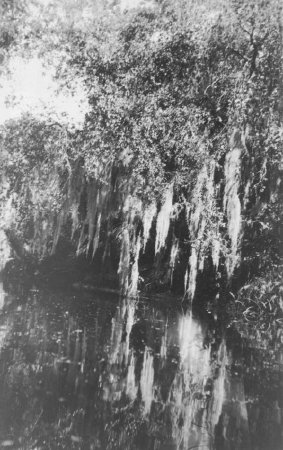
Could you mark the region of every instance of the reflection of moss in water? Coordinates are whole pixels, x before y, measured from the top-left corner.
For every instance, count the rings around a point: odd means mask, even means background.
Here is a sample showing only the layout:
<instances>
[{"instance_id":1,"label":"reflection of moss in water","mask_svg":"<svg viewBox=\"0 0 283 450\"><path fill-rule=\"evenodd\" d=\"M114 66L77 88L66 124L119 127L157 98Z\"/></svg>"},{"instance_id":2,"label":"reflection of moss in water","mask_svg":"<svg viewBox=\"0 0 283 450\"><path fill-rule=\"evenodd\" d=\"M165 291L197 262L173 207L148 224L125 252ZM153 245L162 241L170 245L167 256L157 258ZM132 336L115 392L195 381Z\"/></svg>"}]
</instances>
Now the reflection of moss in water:
<instances>
[{"instance_id":1,"label":"reflection of moss in water","mask_svg":"<svg viewBox=\"0 0 283 450\"><path fill-rule=\"evenodd\" d=\"M2 229L0 227L0 272L2 271L5 265L9 259L11 253L11 249L6 235Z\"/></svg>"},{"instance_id":2,"label":"reflection of moss in water","mask_svg":"<svg viewBox=\"0 0 283 450\"><path fill-rule=\"evenodd\" d=\"M11 304L0 320L6 324L6 335L0 356L1 384L1 415L5 420L1 422L0 439L10 439L12 434L22 448L58 449L86 448L141 450L145 448L165 450L187 449L191 445L214 445L217 450L229 448L228 444L237 450L242 450L247 443L257 439L259 449L266 450L269 444L278 442L279 404L275 402L279 381L274 379L272 369L266 366L268 351L241 348L245 341L228 338L228 351L224 340L220 345L214 335L214 344L206 338L206 333L214 334L207 324L203 326L190 316L184 316L146 302L139 303L123 302L119 305L111 298L72 298L60 293L29 293L26 304L17 312L18 303ZM153 375L150 393L150 409L145 409L140 383L144 367ZM262 437L263 447L256 433L267 434ZM129 371L131 371L131 396L129 392ZM145 357L146 348L151 358ZM143 333L137 333L137 327L142 329Z\"/></svg>"}]
</instances>

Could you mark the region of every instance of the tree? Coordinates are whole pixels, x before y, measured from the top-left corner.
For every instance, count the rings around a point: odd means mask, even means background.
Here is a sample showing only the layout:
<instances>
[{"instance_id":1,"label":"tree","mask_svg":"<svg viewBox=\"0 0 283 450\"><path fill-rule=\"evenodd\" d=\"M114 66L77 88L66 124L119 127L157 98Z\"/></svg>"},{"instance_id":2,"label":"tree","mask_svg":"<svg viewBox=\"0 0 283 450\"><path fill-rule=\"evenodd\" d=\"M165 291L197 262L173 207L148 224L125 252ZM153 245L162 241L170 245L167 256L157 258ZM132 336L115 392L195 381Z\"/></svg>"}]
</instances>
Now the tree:
<instances>
[{"instance_id":1,"label":"tree","mask_svg":"<svg viewBox=\"0 0 283 450\"><path fill-rule=\"evenodd\" d=\"M244 272L250 276L262 270L269 264L279 265L278 241L281 237L279 229L280 187L281 132L280 105L278 101L281 65L281 29L278 20L280 8L277 0L257 2L215 0L215 2L204 2L201 8L194 2L162 2L120 13L114 19L111 4L101 7L101 14L87 23L79 12L73 21L64 8L60 20L56 15L62 5L55 2L45 34L41 28L36 46L41 55L57 65L58 82L70 84L73 76L82 78L88 94L89 110L82 129L66 132L68 144L63 144L61 128L54 124L55 136L60 135L60 151L55 155L47 144L45 150L56 166L56 205L52 222L57 222L53 250L64 223L73 220L73 235L78 242L78 250L84 249L94 257L103 240L107 241L105 253L97 253L104 260L112 247L117 260L117 247L121 247L119 270L126 268L127 276L122 276L128 287L134 285L140 253L140 246L150 240L145 257L153 267L162 266L164 284L168 282L168 272L172 268L183 277L187 295L193 299L198 286L197 279L202 270L215 275L218 270L224 279L232 277L236 269L240 285L245 279ZM51 139L48 125L36 130L42 141ZM37 149L28 142L24 145L30 149L29 157L37 159ZM40 166L45 181L51 168L42 162ZM54 31L57 25L62 25L60 33ZM35 45L36 40L31 38L30 45ZM15 152L14 140L10 151ZM269 244L264 245L263 236Z\"/></svg>"}]
</instances>

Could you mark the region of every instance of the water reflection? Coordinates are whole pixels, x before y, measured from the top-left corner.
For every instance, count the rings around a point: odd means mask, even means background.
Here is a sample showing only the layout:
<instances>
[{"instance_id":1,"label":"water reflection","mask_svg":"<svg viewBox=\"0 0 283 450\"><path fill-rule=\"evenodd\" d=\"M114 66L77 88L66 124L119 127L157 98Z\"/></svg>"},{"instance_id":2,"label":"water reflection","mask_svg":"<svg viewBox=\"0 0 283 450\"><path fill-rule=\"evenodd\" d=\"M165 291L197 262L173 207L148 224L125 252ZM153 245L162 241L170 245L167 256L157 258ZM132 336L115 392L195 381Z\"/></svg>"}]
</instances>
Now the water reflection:
<instances>
[{"instance_id":1,"label":"water reflection","mask_svg":"<svg viewBox=\"0 0 283 450\"><path fill-rule=\"evenodd\" d=\"M5 265L9 260L11 251L9 243L6 235L2 228L2 222L4 223L0 216L0 272L2 271L5 266Z\"/></svg>"},{"instance_id":2,"label":"water reflection","mask_svg":"<svg viewBox=\"0 0 283 450\"><path fill-rule=\"evenodd\" d=\"M282 375L269 367L263 370L261 384L256 376L257 351L231 332L224 335L212 325L203 323L192 316L168 307L158 307L146 302L129 301L108 297L91 298L34 291L29 292L27 298L17 298L5 293L1 284L2 310L0 317L0 437L3 447L27 449L114 449L183 450L196 449L281 449L282 399L279 394L282 387ZM267 384L274 375L278 376L271 387ZM268 431L262 436L263 423Z\"/></svg>"},{"instance_id":3,"label":"water reflection","mask_svg":"<svg viewBox=\"0 0 283 450\"><path fill-rule=\"evenodd\" d=\"M3 282L0 281L0 310L2 309L5 303L6 292L4 291L3 286Z\"/></svg>"},{"instance_id":4,"label":"water reflection","mask_svg":"<svg viewBox=\"0 0 283 450\"><path fill-rule=\"evenodd\" d=\"M199 323L192 319L190 314L179 319L179 337L180 359L178 370L174 379L171 390L171 394L173 426L173 435L177 443L177 448L183 449L194 448L212 448L214 427L218 423L224 401L224 384L226 373L226 366L228 363L225 340L221 343L213 358L212 351L210 343L204 346L204 332L203 328Z\"/></svg>"}]
</instances>

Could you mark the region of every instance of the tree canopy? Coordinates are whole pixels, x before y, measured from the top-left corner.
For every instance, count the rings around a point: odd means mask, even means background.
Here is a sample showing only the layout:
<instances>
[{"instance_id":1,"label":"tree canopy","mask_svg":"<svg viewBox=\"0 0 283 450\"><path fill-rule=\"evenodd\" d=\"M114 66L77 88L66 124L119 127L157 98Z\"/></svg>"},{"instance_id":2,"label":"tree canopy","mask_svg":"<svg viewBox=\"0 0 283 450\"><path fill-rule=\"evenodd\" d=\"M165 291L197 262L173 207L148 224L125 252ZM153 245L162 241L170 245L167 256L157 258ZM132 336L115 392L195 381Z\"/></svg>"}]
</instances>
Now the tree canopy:
<instances>
[{"instance_id":1,"label":"tree canopy","mask_svg":"<svg viewBox=\"0 0 283 450\"><path fill-rule=\"evenodd\" d=\"M3 2L4 20L0 32L4 65L15 55L36 55L46 66L55 68L57 88L76 94L76 79L81 80L88 105L83 125L79 127L44 114L40 118L30 113L1 125L1 171L8 184L8 195L16 217L8 224L41 257L54 249L61 234L76 242L78 252L84 251L103 261L113 258L124 289L133 293L141 282L138 268L151 266L163 285L182 283L186 296L193 298L198 290L197 279L204 270L226 280L236 275L242 283L255 276L260 276L271 265L279 271L282 211L282 100L282 12L279 0L222 0L137 2L136 8L127 9L126 2L54 1L46 4L35 0L29 6L20 0Z\"/></svg>"}]
</instances>

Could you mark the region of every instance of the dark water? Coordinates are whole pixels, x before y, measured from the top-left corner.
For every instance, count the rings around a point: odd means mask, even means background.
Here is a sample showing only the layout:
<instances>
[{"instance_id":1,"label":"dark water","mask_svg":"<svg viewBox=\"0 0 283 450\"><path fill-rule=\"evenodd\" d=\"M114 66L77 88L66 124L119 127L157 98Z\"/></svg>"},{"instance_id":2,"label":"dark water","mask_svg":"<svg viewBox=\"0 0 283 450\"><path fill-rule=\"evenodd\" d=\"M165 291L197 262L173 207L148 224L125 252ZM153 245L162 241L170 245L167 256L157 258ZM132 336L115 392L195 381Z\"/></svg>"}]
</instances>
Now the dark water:
<instances>
[{"instance_id":1,"label":"dark water","mask_svg":"<svg viewBox=\"0 0 283 450\"><path fill-rule=\"evenodd\" d=\"M92 295L31 290L14 293L5 292L0 282L0 448L35 449L115 449L127 450L252 449L276 450L282 448L282 394L283 368L281 334L277 326L273 338L265 343L253 324L253 330L241 328L241 336L231 326L226 329L213 320L202 322L188 313L184 315L178 305L150 301L123 301L114 296Z\"/></svg>"}]
</instances>

